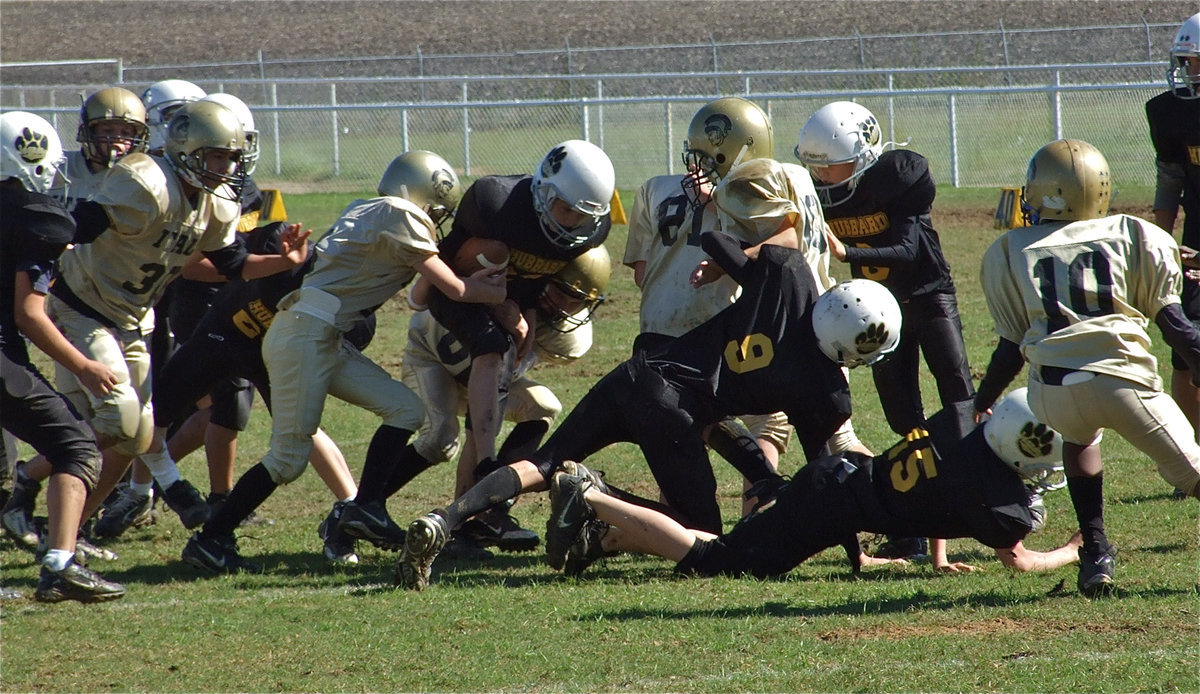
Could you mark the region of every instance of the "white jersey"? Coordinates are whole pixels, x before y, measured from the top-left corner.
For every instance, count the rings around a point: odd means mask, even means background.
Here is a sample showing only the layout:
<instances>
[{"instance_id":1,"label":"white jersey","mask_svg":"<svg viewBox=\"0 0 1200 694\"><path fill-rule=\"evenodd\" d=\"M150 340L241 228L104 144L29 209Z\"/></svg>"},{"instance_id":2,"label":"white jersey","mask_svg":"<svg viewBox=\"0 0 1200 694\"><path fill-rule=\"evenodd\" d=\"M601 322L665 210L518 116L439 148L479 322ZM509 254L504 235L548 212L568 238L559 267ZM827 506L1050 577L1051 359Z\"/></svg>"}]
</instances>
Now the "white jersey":
<instances>
[{"instance_id":1,"label":"white jersey","mask_svg":"<svg viewBox=\"0 0 1200 694\"><path fill-rule=\"evenodd\" d=\"M426 213L406 199L390 196L353 201L342 213L329 232L317 245L317 259L312 270L305 278L301 290L318 289L336 298L339 304L332 312L334 326L346 331L361 318L363 311L376 308L395 295L416 277L416 263L438 254L435 226ZM279 304L285 308L290 302L286 296Z\"/></svg>"},{"instance_id":2,"label":"white jersey","mask_svg":"<svg viewBox=\"0 0 1200 694\"><path fill-rule=\"evenodd\" d=\"M1011 230L994 242L982 258L981 279L998 335L1020 345L1026 360L1032 364L1098 372L1133 381L1154 389L1162 388L1155 357L1151 354L1147 323L1165 307L1178 302L1182 279L1178 247L1170 235L1147 221L1123 214L1105 218L1067 223L1055 222Z\"/></svg>"},{"instance_id":3,"label":"white jersey","mask_svg":"<svg viewBox=\"0 0 1200 694\"><path fill-rule=\"evenodd\" d=\"M727 277L699 289L692 288L689 279L695 267L708 256L700 247L701 233L719 228L717 217L711 205L700 211L694 210L681 186L683 175L651 177L638 189L630 217L627 243L622 263L632 266L636 262L645 262L640 311L640 332L661 334L676 337L702 323L734 302L741 290L735 282Z\"/></svg>"},{"instance_id":4,"label":"white jersey","mask_svg":"<svg viewBox=\"0 0 1200 694\"><path fill-rule=\"evenodd\" d=\"M153 307L162 295L167 284L179 273L189 257L197 251L215 251L233 244L236 238L235 225L240 213L238 204L203 191L199 192L193 205L185 195L177 176L162 158L135 152L122 158L104 176L91 198L105 209L111 226L91 243L78 245L63 254L59 262L59 277L78 298L122 329L133 330L140 325L144 334L153 329Z\"/></svg>"},{"instance_id":5,"label":"white jersey","mask_svg":"<svg viewBox=\"0 0 1200 694\"><path fill-rule=\"evenodd\" d=\"M63 171L69 183L67 191L67 203L68 209L73 209L78 202L92 197L98 190L109 169L104 167L98 172L92 172L88 165L87 159L80 150L74 150L66 154L66 164Z\"/></svg>"}]
</instances>

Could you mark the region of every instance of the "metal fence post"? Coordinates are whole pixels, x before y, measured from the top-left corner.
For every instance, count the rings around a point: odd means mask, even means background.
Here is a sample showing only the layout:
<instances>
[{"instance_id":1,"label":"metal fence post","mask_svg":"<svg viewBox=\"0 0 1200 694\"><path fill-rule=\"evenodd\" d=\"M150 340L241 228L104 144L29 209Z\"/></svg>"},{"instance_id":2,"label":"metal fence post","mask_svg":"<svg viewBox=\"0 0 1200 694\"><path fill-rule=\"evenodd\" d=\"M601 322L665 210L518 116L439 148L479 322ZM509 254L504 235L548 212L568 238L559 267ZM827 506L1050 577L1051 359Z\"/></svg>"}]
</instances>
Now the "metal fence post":
<instances>
[{"instance_id":1,"label":"metal fence post","mask_svg":"<svg viewBox=\"0 0 1200 694\"><path fill-rule=\"evenodd\" d=\"M581 133L583 140L590 142L590 123L588 109L588 101L587 97L583 97L580 101Z\"/></svg>"},{"instance_id":2,"label":"metal fence post","mask_svg":"<svg viewBox=\"0 0 1200 694\"><path fill-rule=\"evenodd\" d=\"M596 107L599 136L597 144L603 150L605 139L604 114L604 107L602 102L603 96L603 87L602 80L596 80L596 99L601 103L597 103Z\"/></svg>"},{"instance_id":3,"label":"metal fence post","mask_svg":"<svg viewBox=\"0 0 1200 694\"><path fill-rule=\"evenodd\" d=\"M1055 139L1062 139L1063 135L1061 101L1061 93L1059 89L1061 85L1061 80L1060 71L1054 70L1054 84L1052 94L1052 109L1053 127L1055 135Z\"/></svg>"},{"instance_id":4,"label":"metal fence post","mask_svg":"<svg viewBox=\"0 0 1200 694\"><path fill-rule=\"evenodd\" d=\"M672 129L672 102L664 102L664 122L666 161L666 170L668 175L673 175L674 158L672 155L672 144L674 139Z\"/></svg>"},{"instance_id":5,"label":"metal fence post","mask_svg":"<svg viewBox=\"0 0 1200 694\"><path fill-rule=\"evenodd\" d=\"M894 98L892 94L894 90L894 74L889 72L887 79L887 87L889 94L887 101L887 115L889 127L889 140L895 142L895 136Z\"/></svg>"},{"instance_id":6,"label":"metal fence post","mask_svg":"<svg viewBox=\"0 0 1200 694\"><path fill-rule=\"evenodd\" d=\"M401 109L401 135L402 151L406 152L410 150L409 135L409 109Z\"/></svg>"},{"instance_id":7,"label":"metal fence post","mask_svg":"<svg viewBox=\"0 0 1200 694\"><path fill-rule=\"evenodd\" d=\"M462 85L462 100L464 105L462 112L462 130L464 146L464 175L469 176L471 174L470 137L469 114L469 107L467 106L468 96L468 84L464 81Z\"/></svg>"},{"instance_id":8,"label":"metal fence post","mask_svg":"<svg viewBox=\"0 0 1200 694\"><path fill-rule=\"evenodd\" d=\"M951 185L956 188L959 187L959 168L957 139L956 101L954 93L948 96L948 107L950 147Z\"/></svg>"},{"instance_id":9,"label":"metal fence post","mask_svg":"<svg viewBox=\"0 0 1200 694\"><path fill-rule=\"evenodd\" d=\"M338 114L337 108L336 83L330 83L330 100L332 108L331 113L331 119L333 134L333 174L335 177L340 175L340 144Z\"/></svg>"},{"instance_id":10,"label":"metal fence post","mask_svg":"<svg viewBox=\"0 0 1200 694\"><path fill-rule=\"evenodd\" d=\"M274 154L274 173L281 176L281 142L279 121L277 83L271 83L270 90L271 103L273 108L272 115Z\"/></svg>"}]
</instances>

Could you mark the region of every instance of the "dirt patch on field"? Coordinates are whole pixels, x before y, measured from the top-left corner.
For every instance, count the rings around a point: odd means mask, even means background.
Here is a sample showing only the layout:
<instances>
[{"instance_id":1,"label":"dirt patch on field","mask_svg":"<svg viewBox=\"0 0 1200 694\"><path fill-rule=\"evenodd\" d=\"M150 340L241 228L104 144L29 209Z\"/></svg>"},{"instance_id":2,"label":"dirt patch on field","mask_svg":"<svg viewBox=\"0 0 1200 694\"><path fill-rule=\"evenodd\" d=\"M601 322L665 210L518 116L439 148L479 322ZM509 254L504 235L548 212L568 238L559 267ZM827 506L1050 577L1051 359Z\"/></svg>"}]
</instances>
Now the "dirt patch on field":
<instances>
[{"instance_id":1,"label":"dirt patch on field","mask_svg":"<svg viewBox=\"0 0 1200 694\"><path fill-rule=\"evenodd\" d=\"M822 632L819 636L820 640L829 641L852 639L875 639L898 640L944 635L957 635L974 636L992 634L1023 633L1064 633L1079 632L1097 634L1139 634L1149 632L1169 632L1194 631L1195 626L1182 620L1175 622L1158 621L1151 624L1143 622L1066 622L1040 619L1026 620L998 617L992 619L950 622L943 624L890 624L877 627L849 627Z\"/></svg>"}]
</instances>

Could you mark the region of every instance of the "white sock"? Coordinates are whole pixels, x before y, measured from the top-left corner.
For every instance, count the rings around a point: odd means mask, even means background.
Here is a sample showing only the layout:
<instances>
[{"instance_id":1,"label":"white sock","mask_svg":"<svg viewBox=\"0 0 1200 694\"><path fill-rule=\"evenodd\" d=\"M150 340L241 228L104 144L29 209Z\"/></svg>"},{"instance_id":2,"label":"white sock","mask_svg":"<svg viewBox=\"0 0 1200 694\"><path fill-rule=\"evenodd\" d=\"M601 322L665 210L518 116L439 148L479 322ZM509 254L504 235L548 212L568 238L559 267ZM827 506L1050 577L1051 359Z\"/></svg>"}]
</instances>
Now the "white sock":
<instances>
[{"instance_id":1,"label":"white sock","mask_svg":"<svg viewBox=\"0 0 1200 694\"><path fill-rule=\"evenodd\" d=\"M42 564L53 571L62 571L74 557L74 552L60 549L49 549L43 559Z\"/></svg>"},{"instance_id":2,"label":"white sock","mask_svg":"<svg viewBox=\"0 0 1200 694\"><path fill-rule=\"evenodd\" d=\"M166 490L181 478L176 464L165 447L158 453L145 453L141 455L141 460L149 469L162 490Z\"/></svg>"},{"instance_id":3,"label":"white sock","mask_svg":"<svg viewBox=\"0 0 1200 694\"><path fill-rule=\"evenodd\" d=\"M152 496L153 482L142 483L130 480L130 490L139 496L147 497Z\"/></svg>"}]
</instances>

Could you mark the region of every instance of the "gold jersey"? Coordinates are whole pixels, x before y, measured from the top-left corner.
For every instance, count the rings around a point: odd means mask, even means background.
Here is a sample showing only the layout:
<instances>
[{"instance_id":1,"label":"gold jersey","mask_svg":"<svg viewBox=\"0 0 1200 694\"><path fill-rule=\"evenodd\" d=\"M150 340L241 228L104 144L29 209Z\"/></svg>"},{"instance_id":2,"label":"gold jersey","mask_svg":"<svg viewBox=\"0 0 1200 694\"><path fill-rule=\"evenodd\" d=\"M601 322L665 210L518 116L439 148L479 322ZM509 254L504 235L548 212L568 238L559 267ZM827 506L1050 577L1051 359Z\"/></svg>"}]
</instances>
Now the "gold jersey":
<instances>
[{"instance_id":1,"label":"gold jersey","mask_svg":"<svg viewBox=\"0 0 1200 694\"><path fill-rule=\"evenodd\" d=\"M1179 301L1182 277L1178 247L1169 234L1145 220L1123 214L1069 223L1055 222L1011 230L994 242L982 258L981 280L998 335L1020 345L1026 360L1036 366L1052 366L1103 373L1161 390L1156 360L1151 352L1147 325L1162 308Z\"/></svg>"},{"instance_id":2,"label":"gold jersey","mask_svg":"<svg viewBox=\"0 0 1200 694\"><path fill-rule=\"evenodd\" d=\"M438 254L435 225L423 210L406 199L390 196L356 200L344 210L329 232L317 245L317 259L311 272L305 277L302 288L316 288L335 297L341 302L333 322L339 329L347 330L362 316L362 312L379 306L409 284L417 274L414 265L424 259Z\"/></svg>"},{"instance_id":3,"label":"gold jersey","mask_svg":"<svg viewBox=\"0 0 1200 694\"><path fill-rule=\"evenodd\" d=\"M238 204L201 190L191 202L185 194L178 177L161 158L135 152L124 157L103 176L91 199L102 206L109 217L110 227L91 243L78 245L62 254L59 265L59 277L79 299L123 329L132 330L140 326L144 334L153 329L153 307L162 295L167 284L181 271L189 256L198 251L215 251L235 243L235 227L240 211Z\"/></svg>"}]
</instances>

